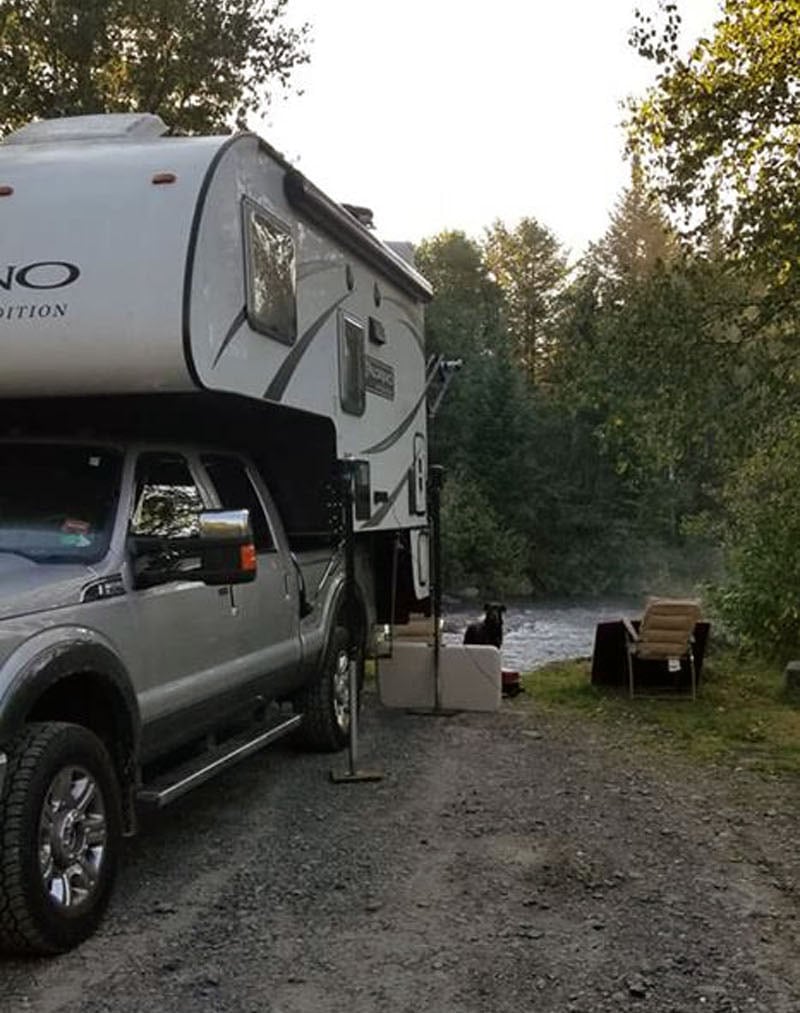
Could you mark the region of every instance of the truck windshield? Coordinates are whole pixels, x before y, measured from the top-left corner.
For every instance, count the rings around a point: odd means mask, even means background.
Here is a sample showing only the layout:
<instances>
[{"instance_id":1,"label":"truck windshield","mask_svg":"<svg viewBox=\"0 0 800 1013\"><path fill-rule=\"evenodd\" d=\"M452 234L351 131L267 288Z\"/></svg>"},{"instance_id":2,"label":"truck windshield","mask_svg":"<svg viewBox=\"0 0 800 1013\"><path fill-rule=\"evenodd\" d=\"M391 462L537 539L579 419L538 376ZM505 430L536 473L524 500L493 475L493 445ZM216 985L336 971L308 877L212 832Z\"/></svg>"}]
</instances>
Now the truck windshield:
<instances>
[{"instance_id":1,"label":"truck windshield","mask_svg":"<svg viewBox=\"0 0 800 1013\"><path fill-rule=\"evenodd\" d=\"M78 562L89 563L98 561L105 555L110 539L121 474L122 455L117 450L91 446L27 444L0 444L0 553L12 553L40 563Z\"/></svg>"}]
</instances>

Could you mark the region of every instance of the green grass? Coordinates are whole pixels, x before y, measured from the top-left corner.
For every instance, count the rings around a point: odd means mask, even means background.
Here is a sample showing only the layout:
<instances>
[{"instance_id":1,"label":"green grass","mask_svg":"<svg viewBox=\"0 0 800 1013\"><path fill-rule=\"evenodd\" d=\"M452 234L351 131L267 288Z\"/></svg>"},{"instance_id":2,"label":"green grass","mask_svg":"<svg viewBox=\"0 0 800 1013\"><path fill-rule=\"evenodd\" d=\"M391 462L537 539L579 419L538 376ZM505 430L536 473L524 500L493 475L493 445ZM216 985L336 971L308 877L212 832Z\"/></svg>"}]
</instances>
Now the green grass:
<instances>
[{"instance_id":1,"label":"green grass","mask_svg":"<svg viewBox=\"0 0 800 1013\"><path fill-rule=\"evenodd\" d=\"M593 720L609 723L651 743L702 761L749 768L771 773L800 773L800 701L791 700L784 695L782 671L759 660L743 660L731 653L715 653L705 661L698 700L638 698L631 702L625 693L591 686L589 679L589 663L580 661L553 664L524 676L527 694L520 706L568 714L572 712Z\"/></svg>"}]
</instances>

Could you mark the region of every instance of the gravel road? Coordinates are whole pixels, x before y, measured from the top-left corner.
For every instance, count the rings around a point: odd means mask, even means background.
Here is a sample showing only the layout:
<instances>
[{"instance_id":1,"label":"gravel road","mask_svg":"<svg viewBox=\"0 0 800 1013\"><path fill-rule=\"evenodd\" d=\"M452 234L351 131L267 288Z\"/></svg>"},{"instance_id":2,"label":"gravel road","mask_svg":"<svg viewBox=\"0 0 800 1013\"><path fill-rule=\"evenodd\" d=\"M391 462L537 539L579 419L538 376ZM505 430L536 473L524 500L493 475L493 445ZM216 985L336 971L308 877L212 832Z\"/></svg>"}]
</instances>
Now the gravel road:
<instances>
[{"instance_id":1,"label":"gravel road","mask_svg":"<svg viewBox=\"0 0 800 1013\"><path fill-rule=\"evenodd\" d=\"M387 775L381 783L335 786L327 780L332 758L306 755L279 744L159 814L126 848L124 868L112 908L99 935L72 954L48 961L0 960L1 1013L204 1013L309 1013L570 1011L574 1013L720 1011L796 1012L800 1010L798 805L794 784L762 782L749 773L695 772L613 742L610 731L535 716L509 704L498 714L434 718L382 712L368 702L364 723L364 763L380 762Z\"/></svg>"}]
</instances>

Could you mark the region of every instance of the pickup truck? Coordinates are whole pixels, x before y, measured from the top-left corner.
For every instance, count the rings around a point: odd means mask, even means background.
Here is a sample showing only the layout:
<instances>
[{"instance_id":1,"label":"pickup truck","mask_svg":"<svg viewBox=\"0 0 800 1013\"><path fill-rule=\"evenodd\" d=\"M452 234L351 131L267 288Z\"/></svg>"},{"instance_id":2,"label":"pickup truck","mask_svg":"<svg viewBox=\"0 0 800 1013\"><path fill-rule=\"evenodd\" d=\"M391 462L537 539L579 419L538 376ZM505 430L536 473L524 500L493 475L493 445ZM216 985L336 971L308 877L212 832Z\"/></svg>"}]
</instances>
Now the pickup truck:
<instances>
[{"instance_id":1,"label":"pickup truck","mask_svg":"<svg viewBox=\"0 0 800 1013\"><path fill-rule=\"evenodd\" d=\"M109 899L119 861L122 836L134 832L139 805L162 805L224 766L287 732L296 731L312 749L337 750L346 743L349 725L348 635L345 618L343 553L334 540L319 550L294 555L267 486L252 460L226 448L75 438L0 441L0 949L39 953L58 953L76 945L96 929ZM361 664L369 626L369 587L359 593L357 640ZM371 580L364 565L358 580Z\"/></svg>"}]
</instances>

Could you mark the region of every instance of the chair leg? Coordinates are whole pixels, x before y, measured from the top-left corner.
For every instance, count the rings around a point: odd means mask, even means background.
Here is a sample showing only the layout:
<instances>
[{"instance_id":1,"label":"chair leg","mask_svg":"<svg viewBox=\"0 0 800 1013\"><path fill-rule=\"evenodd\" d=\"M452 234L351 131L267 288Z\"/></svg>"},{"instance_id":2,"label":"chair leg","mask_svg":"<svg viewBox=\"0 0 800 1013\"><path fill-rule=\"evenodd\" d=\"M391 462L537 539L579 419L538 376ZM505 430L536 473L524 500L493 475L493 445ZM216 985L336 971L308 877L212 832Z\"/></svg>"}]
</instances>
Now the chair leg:
<instances>
[{"instance_id":1,"label":"chair leg","mask_svg":"<svg viewBox=\"0 0 800 1013\"><path fill-rule=\"evenodd\" d=\"M689 657L691 681L691 689L692 701L696 701L696 692L697 688L696 683L696 669L693 648L690 644L689 653Z\"/></svg>"}]
</instances>

